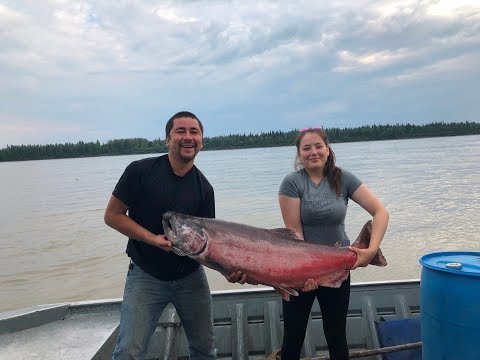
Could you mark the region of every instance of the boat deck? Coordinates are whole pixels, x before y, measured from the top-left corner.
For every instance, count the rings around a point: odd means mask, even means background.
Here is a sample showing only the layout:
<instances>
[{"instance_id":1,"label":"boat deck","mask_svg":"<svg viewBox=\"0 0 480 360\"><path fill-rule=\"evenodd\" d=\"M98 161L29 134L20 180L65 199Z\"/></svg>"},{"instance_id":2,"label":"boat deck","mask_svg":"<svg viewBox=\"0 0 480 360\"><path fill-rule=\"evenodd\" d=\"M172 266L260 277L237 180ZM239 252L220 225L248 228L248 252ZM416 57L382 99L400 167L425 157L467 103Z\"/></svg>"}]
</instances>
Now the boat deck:
<instances>
[{"instance_id":1,"label":"boat deck","mask_svg":"<svg viewBox=\"0 0 480 360\"><path fill-rule=\"evenodd\" d=\"M104 302L101 306L98 302L72 304L68 305L62 304L39 307L27 313L17 312L4 313L0 319L0 359L92 359L98 357L97 353L106 345L113 343L120 317L118 300Z\"/></svg>"},{"instance_id":2,"label":"boat deck","mask_svg":"<svg viewBox=\"0 0 480 360\"><path fill-rule=\"evenodd\" d=\"M118 329L121 299L41 306L0 314L0 359L110 359ZM251 360L263 359L281 346L283 328L280 297L270 287L212 292L217 358L226 360L233 359ZM347 335L350 351L380 348L376 324L378 320L408 319L419 317L419 280L408 281L363 283L352 284L350 305L347 321ZM180 323L173 307L169 305L160 320L147 352L147 359L188 359L187 342ZM321 314L317 301L315 302L310 317L302 357L317 357L326 353L326 343L323 333ZM380 354L363 359L382 360Z\"/></svg>"}]
</instances>

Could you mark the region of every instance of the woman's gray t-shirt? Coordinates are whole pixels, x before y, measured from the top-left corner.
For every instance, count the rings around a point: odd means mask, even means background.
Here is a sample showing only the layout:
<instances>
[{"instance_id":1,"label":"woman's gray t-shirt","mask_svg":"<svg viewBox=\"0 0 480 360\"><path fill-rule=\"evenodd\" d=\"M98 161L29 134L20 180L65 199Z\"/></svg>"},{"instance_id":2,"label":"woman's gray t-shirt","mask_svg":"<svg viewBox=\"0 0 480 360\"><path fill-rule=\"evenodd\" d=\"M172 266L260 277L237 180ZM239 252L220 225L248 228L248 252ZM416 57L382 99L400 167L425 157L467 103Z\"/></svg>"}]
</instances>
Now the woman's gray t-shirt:
<instances>
[{"instance_id":1,"label":"woman's gray t-shirt","mask_svg":"<svg viewBox=\"0 0 480 360\"><path fill-rule=\"evenodd\" d=\"M301 198L300 212L305 242L318 243L326 245L332 245L339 244L342 246L348 246L350 241L345 231L345 225L344 223L349 199L362 183L356 176L349 172L342 169L342 183L340 196L337 198L335 190L331 188L326 177L317 185L311 181L305 170L301 170L288 174L281 183L279 190L279 195L283 195L294 198Z\"/></svg>"}]
</instances>

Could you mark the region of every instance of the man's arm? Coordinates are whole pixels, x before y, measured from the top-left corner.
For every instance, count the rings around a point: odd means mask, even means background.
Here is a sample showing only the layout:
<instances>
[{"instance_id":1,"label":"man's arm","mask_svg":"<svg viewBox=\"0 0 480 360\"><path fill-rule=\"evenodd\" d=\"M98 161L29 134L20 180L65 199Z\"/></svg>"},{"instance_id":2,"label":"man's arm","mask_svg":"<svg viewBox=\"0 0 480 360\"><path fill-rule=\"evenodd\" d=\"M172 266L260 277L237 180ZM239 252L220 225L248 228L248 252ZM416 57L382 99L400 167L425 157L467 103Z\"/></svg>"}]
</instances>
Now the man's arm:
<instances>
[{"instance_id":1,"label":"man's arm","mask_svg":"<svg viewBox=\"0 0 480 360\"><path fill-rule=\"evenodd\" d=\"M104 220L107 225L118 231L126 236L149 244L160 248L166 251L170 251L172 246L171 242L166 239L164 235L156 235L138 224L127 215L129 207L117 198L112 195L105 211Z\"/></svg>"}]
</instances>

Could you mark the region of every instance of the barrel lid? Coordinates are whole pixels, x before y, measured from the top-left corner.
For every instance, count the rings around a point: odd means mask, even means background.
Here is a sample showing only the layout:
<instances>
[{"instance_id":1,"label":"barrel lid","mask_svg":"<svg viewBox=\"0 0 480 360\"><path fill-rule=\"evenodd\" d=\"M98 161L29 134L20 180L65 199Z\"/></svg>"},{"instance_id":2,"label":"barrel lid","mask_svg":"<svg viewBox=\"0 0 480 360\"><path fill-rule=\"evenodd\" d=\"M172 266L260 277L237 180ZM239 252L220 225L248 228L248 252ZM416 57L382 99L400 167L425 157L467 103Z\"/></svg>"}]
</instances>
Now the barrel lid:
<instances>
[{"instance_id":1,"label":"barrel lid","mask_svg":"<svg viewBox=\"0 0 480 360\"><path fill-rule=\"evenodd\" d=\"M480 277L480 252L438 252L425 255L420 258L420 262L424 267L436 270L459 274L459 275L474 276Z\"/></svg>"}]
</instances>

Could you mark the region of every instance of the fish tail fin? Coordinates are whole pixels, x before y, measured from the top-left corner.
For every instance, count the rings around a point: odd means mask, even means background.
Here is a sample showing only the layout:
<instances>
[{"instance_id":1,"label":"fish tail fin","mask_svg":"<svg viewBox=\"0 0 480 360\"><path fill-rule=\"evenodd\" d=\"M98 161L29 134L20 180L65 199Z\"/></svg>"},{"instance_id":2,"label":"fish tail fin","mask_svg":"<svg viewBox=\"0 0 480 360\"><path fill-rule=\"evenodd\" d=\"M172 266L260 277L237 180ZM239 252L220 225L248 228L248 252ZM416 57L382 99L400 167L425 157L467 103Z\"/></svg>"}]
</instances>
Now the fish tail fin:
<instances>
[{"instance_id":1,"label":"fish tail fin","mask_svg":"<svg viewBox=\"0 0 480 360\"><path fill-rule=\"evenodd\" d=\"M354 247L364 249L368 248L370 241L372 226L372 221L370 220L365 223L360 233L355 241L351 246ZM379 248L376 254L372 259L369 264L379 266L386 266L387 262L385 258L382 253L381 249Z\"/></svg>"},{"instance_id":2,"label":"fish tail fin","mask_svg":"<svg viewBox=\"0 0 480 360\"><path fill-rule=\"evenodd\" d=\"M382 253L381 249L379 248L376 254L369 263L369 264L379 266L386 266L387 264L387 262L385 258Z\"/></svg>"}]
</instances>

